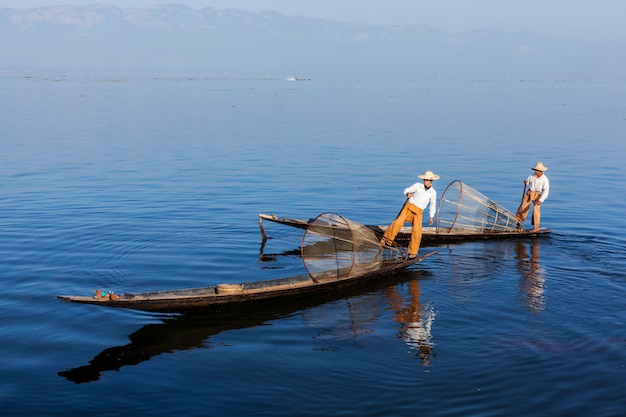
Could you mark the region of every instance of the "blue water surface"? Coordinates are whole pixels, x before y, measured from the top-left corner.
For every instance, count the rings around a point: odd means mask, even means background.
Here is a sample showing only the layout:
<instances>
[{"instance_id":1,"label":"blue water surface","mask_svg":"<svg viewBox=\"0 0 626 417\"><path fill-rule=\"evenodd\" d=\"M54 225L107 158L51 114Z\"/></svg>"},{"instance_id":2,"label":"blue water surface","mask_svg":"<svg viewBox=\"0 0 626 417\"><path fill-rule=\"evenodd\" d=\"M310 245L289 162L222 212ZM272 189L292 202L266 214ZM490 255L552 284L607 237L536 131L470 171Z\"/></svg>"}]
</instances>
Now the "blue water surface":
<instances>
[{"instance_id":1,"label":"blue water surface","mask_svg":"<svg viewBox=\"0 0 626 417\"><path fill-rule=\"evenodd\" d=\"M626 195L626 83L605 81L453 79L318 79L291 82L280 78L229 78L153 75L42 74L30 77L0 77L0 294L0 404L5 415L99 415L202 416L206 415L515 416L529 415L618 416L626 411L626 245L624 211ZM181 288L282 277L305 272L298 252L303 231L265 222L269 238L262 247L258 213L308 219L329 211L366 224L389 224L404 201L402 191L427 169L442 176L435 184L440 194L448 183L458 178L514 212L522 196L523 181L537 160L547 165L552 191L542 210L542 225L553 230L549 237L475 242L437 247L438 253L388 281L348 293L227 314L167 315L62 303L56 294L88 295L98 288L126 292Z\"/></svg>"}]
</instances>

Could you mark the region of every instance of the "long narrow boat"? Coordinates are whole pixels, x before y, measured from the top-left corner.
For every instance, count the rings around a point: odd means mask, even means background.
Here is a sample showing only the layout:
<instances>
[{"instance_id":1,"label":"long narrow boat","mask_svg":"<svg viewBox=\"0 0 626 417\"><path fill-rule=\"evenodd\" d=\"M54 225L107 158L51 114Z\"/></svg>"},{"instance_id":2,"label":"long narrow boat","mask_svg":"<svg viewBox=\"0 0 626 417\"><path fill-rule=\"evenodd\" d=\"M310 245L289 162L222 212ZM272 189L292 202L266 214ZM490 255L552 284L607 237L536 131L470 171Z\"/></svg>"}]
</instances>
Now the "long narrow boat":
<instances>
[{"instance_id":1,"label":"long narrow boat","mask_svg":"<svg viewBox=\"0 0 626 417\"><path fill-rule=\"evenodd\" d=\"M123 367L138 365L157 356L179 351L187 351L210 344L211 338L225 331L255 327L273 320L292 316L295 312L305 310L343 298L345 302L345 310L333 309L328 314L338 320L342 317L349 318L347 325L351 332L358 332L359 328L366 328L375 312L368 308L353 308L362 305L371 306L371 300L387 297L383 289L424 276L425 272L414 269L386 275L376 279L368 280L361 285L350 286L340 293L336 291L298 298L293 297L281 299L277 302L258 303L253 305L244 304L243 308L224 311L210 311L161 317L157 323L151 321L129 335L127 343L107 347L83 365L57 372L59 376L75 383L86 383L100 380L106 371L119 371Z\"/></svg>"},{"instance_id":2,"label":"long narrow boat","mask_svg":"<svg viewBox=\"0 0 626 417\"><path fill-rule=\"evenodd\" d=\"M439 200L435 226L431 227L423 227L422 246L430 246L448 243L456 243L474 240L483 240L505 238L532 237L545 235L551 233L550 229L544 228L533 230L525 229L523 224L513 213L468 185L458 180L454 180L446 187ZM274 222L293 227L306 229L311 221L279 217L273 214L259 214L259 223L264 242L267 238L263 224L263 220ZM400 231L396 238L397 243L404 246L408 245L412 228L405 226ZM380 238L388 227L379 225L365 225L377 234Z\"/></svg>"},{"instance_id":3,"label":"long narrow boat","mask_svg":"<svg viewBox=\"0 0 626 417\"><path fill-rule=\"evenodd\" d=\"M342 291L351 286L355 286L377 278L384 274L393 274L419 262L435 253L431 252L423 256L406 260L388 267L347 276L343 278L326 280L314 279L308 274L270 280L246 282L239 284L221 284L200 288L196 288L120 294L117 300L104 300L91 296L82 296L60 295L56 296L62 301L95 305L157 312L178 313L213 310L218 311L228 310L257 303L332 293Z\"/></svg>"},{"instance_id":4,"label":"long narrow boat","mask_svg":"<svg viewBox=\"0 0 626 417\"><path fill-rule=\"evenodd\" d=\"M422 227L422 246L426 247L449 243L457 243L478 240L483 240L532 237L540 236L549 234L553 231L545 227L535 231L524 229L517 229L498 231L486 230L483 228L473 227L457 227L451 230L439 230L435 227ZM261 213L259 216L259 224L264 241L268 237L263 224L264 220L284 225L301 229L306 229L311 220L296 219L280 217L274 214L265 214ZM411 226L403 226L395 239L397 243L404 246L408 245L411 234ZM385 232L388 226L378 225L364 225L380 236Z\"/></svg>"},{"instance_id":5,"label":"long narrow boat","mask_svg":"<svg viewBox=\"0 0 626 417\"><path fill-rule=\"evenodd\" d=\"M109 294L103 299L102 293L96 292L96 296L57 295L60 300L69 302L156 312L179 313L198 311L223 311L258 303L337 293L350 287L359 285L396 273L409 267L436 253L431 252L419 257L409 258L405 250L396 246L381 246L376 236L370 229L335 214L322 214L308 225L302 242L302 259L308 273L290 277L233 284L228 283L196 288L133 293Z\"/></svg>"}]
</instances>

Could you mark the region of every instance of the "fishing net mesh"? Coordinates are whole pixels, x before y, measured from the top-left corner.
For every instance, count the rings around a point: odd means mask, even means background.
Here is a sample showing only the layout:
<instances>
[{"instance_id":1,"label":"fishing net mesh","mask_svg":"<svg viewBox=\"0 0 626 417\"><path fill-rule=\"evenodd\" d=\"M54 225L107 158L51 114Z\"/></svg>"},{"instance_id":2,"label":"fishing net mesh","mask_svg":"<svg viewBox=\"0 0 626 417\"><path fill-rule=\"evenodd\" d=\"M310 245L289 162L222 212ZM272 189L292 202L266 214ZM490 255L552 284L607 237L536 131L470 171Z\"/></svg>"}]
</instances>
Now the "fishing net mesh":
<instances>
[{"instance_id":1,"label":"fishing net mesh","mask_svg":"<svg viewBox=\"0 0 626 417\"><path fill-rule=\"evenodd\" d=\"M515 215L497 203L463 182L457 180L450 183L442 194L439 204L436 225L437 233L466 233L470 232L481 233L488 233L509 232L518 230L522 227Z\"/></svg>"},{"instance_id":2,"label":"fishing net mesh","mask_svg":"<svg viewBox=\"0 0 626 417\"><path fill-rule=\"evenodd\" d=\"M334 213L326 213L320 215L311 221L303 237L301 251L303 262L309 274L314 280L319 282L339 279L362 273L384 269L399 262L407 257L406 250L396 245L390 246L384 246L380 245L379 239L371 229Z\"/></svg>"}]
</instances>

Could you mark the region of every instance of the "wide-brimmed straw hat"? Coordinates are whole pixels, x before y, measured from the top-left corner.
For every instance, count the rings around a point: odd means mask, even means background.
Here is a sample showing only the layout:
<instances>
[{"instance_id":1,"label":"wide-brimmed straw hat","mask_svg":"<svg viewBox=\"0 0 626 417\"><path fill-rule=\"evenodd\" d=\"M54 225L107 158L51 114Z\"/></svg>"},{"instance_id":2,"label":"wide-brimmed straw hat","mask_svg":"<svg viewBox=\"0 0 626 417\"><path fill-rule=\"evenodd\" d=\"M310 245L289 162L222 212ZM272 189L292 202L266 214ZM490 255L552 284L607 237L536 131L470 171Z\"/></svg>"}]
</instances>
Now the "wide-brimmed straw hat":
<instances>
[{"instance_id":1,"label":"wide-brimmed straw hat","mask_svg":"<svg viewBox=\"0 0 626 417\"><path fill-rule=\"evenodd\" d=\"M537 171L541 171L543 172L548 170L548 167L545 167L542 162L537 162L533 168L531 169Z\"/></svg>"},{"instance_id":2,"label":"wide-brimmed straw hat","mask_svg":"<svg viewBox=\"0 0 626 417\"><path fill-rule=\"evenodd\" d=\"M440 177L432 172L433 171L426 171L424 174L420 175L418 175L418 178L429 180L436 180L440 179Z\"/></svg>"}]
</instances>

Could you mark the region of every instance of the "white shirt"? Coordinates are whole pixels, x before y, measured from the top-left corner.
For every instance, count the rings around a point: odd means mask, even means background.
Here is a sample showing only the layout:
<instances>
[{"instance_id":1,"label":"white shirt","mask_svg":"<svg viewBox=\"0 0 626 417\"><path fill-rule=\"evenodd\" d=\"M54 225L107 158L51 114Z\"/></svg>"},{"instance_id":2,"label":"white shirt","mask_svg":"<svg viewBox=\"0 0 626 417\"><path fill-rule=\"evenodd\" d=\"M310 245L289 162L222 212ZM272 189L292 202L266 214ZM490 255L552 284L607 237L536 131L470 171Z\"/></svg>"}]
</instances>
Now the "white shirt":
<instances>
[{"instance_id":1,"label":"white shirt","mask_svg":"<svg viewBox=\"0 0 626 417\"><path fill-rule=\"evenodd\" d=\"M538 178L535 174L528 176L527 181L530 186L530 190L541 194L539 200L542 204L546 200L549 194L549 181L545 174Z\"/></svg>"},{"instance_id":2,"label":"white shirt","mask_svg":"<svg viewBox=\"0 0 626 417\"><path fill-rule=\"evenodd\" d=\"M427 190L423 183L419 182L409 187L404 190L404 194L412 193L413 194L409 201L412 204L423 210L430 204L430 208L429 212L430 218L434 218L436 211L436 190L432 186Z\"/></svg>"}]
</instances>

